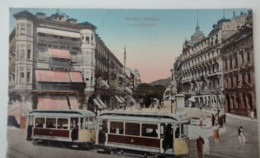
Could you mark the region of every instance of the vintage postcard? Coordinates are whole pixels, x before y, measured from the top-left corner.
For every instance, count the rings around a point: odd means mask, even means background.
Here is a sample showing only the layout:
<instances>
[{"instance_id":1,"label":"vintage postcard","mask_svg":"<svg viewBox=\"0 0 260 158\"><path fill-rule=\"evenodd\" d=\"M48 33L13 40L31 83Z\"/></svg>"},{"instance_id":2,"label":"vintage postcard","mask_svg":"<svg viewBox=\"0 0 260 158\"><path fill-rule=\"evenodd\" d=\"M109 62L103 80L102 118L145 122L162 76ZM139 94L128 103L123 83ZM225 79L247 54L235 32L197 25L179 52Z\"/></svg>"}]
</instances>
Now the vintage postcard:
<instances>
[{"instance_id":1,"label":"vintage postcard","mask_svg":"<svg viewBox=\"0 0 260 158\"><path fill-rule=\"evenodd\" d=\"M231 158L259 158L258 141L257 110L256 99L254 45L253 10L249 8L233 9L99 9L74 9L10 8L9 41L9 70L7 146L6 157L10 158L89 157L148 157Z\"/></svg>"}]
</instances>

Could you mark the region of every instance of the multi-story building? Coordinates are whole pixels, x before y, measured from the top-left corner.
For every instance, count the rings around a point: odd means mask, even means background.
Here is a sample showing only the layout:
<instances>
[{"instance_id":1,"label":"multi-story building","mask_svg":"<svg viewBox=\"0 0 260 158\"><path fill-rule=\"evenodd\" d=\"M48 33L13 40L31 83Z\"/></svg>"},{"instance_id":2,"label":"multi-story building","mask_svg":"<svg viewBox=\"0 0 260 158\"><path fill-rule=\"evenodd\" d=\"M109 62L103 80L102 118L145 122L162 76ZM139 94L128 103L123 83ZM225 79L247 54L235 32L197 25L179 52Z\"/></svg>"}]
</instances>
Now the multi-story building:
<instances>
[{"instance_id":1,"label":"multi-story building","mask_svg":"<svg viewBox=\"0 0 260 158\"><path fill-rule=\"evenodd\" d=\"M15 116L19 124L21 116L23 120L27 113L33 109L71 109L86 108L94 110L101 108L105 108L109 102L101 95L107 92L107 88L116 88L120 87L120 77L117 77L119 81L115 81L117 85L108 86L112 81L113 75L122 75L122 65L116 57L107 48L100 38L96 33L96 27L88 22L78 23L76 19L70 18L66 15L58 12L48 17L43 13L36 13L35 15L27 11L24 11L14 14L16 21L16 26L10 35L9 68L9 114Z\"/></svg>"},{"instance_id":2,"label":"multi-story building","mask_svg":"<svg viewBox=\"0 0 260 158\"><path fill-rule=\"evenodd\" d=\"M223 42L222 53L223 62L224 68L224 84L225 106L225 110L226 112L244 116L249 116L251 111L254 111L256 115L256 102L255 85L254 62L253 37L252 12L249 12L249 15L247 16L246 23L239 28L234 34Z\"/></svg>"},{"instance_id":3,"label":"multi-story building","mask_svg":"<svg viewBox=\"0 0 260 158\"><path fill-rule=\"evenodd\" d=\"M182 53L176 61L174 65L174 72L176 75L177 89L178 93L181 93L185 94L185 100L187 106L211 108L212 109L223 109L224 100L223 93L223 72L222 59L220 59L222 42L236 32L238 27L243 25L245 21L246 16L243 12L239 17L234 16L233 20L229 20L224 18L220 20L214 25L212 30L206 38L197 25L196 30L191 37L190 41L185 40L183 47Z\"/></svg>"}]
</instances>

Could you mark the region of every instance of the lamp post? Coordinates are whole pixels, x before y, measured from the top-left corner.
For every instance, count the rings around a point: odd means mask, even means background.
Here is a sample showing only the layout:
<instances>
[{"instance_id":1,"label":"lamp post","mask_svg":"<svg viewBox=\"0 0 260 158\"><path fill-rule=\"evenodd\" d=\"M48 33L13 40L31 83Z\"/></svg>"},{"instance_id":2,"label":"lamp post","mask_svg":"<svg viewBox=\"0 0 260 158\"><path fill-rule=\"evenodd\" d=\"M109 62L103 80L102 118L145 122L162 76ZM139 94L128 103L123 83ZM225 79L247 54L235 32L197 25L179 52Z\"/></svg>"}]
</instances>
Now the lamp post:
<instances>
[{"instance_id":1,"label":"lamp post","mask_svg":"<svg viewBox=\"0 0 260 158\"><path fill-rule=\"evenodd\" d=\"M126 49L124 46L124 94L125 104L124 102L125 106L124 104L124 110L126 110L126 103L127 105L126 100Z\"/></svg>"},{"instance_id":2,"label":"lamp post","mask_svg":"<svg viewBox=\"0 0 260 158\"><path fill-rule=\"evenodd\" d=\"M173 109L172 105L173 107L172 102L172 87L173 89L172 83L170 87L171 87L170 93L171 97L170 96L171 106L171 115L173 113Z\"/></svg>"}]
</instances>

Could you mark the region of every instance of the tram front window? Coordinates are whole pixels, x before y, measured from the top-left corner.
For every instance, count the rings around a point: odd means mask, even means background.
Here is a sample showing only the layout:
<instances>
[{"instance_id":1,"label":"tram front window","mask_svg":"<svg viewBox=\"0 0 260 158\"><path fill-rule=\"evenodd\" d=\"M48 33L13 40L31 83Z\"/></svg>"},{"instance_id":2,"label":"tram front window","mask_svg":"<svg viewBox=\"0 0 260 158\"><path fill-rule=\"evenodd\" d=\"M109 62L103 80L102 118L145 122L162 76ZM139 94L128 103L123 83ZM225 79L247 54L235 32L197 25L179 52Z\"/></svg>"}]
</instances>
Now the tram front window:
<instances>
[{"instance_id":1,"label":"tram front window","mask_svg":"<svg viewBox=\"0 0 260 158\"><path fill-rule=\"evenodd\" d=\"M142 124L142 136L153 137L158 137L158 126L157 125L149 124Z\"/></svg>"},{"instance_id":2,"label":"tram front window","mask_svg":"<svg viewBox=\"0 0 260 158\"><path fill-rule=\"evenodd\" d=\"M183 138L187 137L188 133L188 126L185 124L180 124L182 125L178 125L176 128L175 133L175 138Z\"/></svg>"}]
</instances>

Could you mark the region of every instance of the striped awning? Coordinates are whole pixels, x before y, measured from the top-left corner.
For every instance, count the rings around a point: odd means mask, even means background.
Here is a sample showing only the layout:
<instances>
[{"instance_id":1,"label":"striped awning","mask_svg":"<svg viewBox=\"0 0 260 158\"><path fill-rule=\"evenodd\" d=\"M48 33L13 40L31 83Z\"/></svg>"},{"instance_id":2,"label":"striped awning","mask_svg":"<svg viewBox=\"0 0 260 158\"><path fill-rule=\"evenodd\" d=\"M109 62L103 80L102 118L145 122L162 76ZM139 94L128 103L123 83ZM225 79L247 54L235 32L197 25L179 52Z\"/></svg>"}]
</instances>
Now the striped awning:
<instances>
[{"instance_id":1,"label":"striped awning","mask_svg":"<svg viewBox=\"0 0 260 158\"><path fill-rule=\"evenodd\" d=\"M68 97L69 99L70 105L70 109L77 110L79 109L78 101L76 97L77 96L70 96Z\"/></svg>"},{"instance_id":2,"label":"striped awning","mask_svg":"<svg viewBox=\"0 0 260 158\"><path fill-rule=\"evenodd\" d=\"M69 82L77 83L77 82L81 83L83 82L83 78L81 73L79 72L71 72L59 71L41 70L35 70L37 82L60 82L71 83Z\"/></svg>"},{"instance_id":3,"label":"striped awning","mask_svg":"<svg viewBox=\"0 0 260 158\"><path fill-rule=\"evenodd\" d=\"M69 108L67 100L65 96L38 96L38 104L37 109L40 110L68 110Z\"/></svg>"},{"instance_id":4,"label":"striped awning","mask_svg":"<svg viewBox=\"0 0 260 158\"><path fill-rule=\"evenodd\" d=\"M54 58L69 59L71 59L71 56L69 50L65 50L57 49L49 48L48 51L51 57Z\"/></svg>"},{"instance_id":5,"label":"striped awning","mask_svg":"<svg viewBox=\"0 0 260 158\"><path fill-rule=\"evenodd\" d=\"M121 104L124 102L117 96L115 96L116 100Z\"/></svg>"},{"instance_id":6,"label":"striped awning","mask_svg":"<svg viewBox=\"0 0 260 158\"><path fill-rule=\"evenodd\" d=\"M95 105L98 105L96 106L100 109L104 108L102 106L96 98L92 101L94 101Z\"/></svg>"},{"instance_id":7,"label":"striped awning","mask_svg":"<svg viewBox=\"0 0 260 158\"><path fill-rule=\"evenodd\" d=\"M105 108L107 107L103 101L99 98L97 98L97 99L104 109Z\"/></svg>"}]
</instances>

